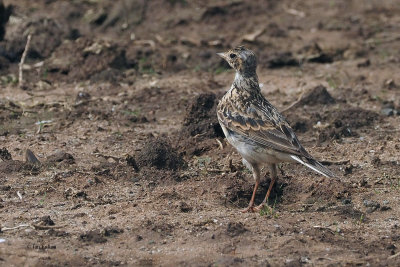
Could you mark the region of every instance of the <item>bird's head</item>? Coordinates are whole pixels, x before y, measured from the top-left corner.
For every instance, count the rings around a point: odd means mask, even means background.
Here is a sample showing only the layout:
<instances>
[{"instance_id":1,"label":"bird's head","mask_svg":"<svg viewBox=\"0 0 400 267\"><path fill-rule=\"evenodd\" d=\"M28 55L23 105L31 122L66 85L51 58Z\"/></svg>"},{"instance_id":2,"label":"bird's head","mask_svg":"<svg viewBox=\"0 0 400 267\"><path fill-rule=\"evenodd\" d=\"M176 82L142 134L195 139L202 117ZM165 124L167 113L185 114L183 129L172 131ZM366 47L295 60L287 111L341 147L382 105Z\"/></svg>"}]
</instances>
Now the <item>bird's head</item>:
<instances>
[{"instance_id":1,"label":"bird's head","mask_svg":"<svg viewBox=\"0 0 400 267\"><path fill-rule=\"evenodd\" d=\"M244 76L251 76L255 74L256 73L257 61L256 57L253 51L247 49L243 46L239 46L237 47L232 49L226 52L221 53L217 53L217 56L218 55L227 61L229 65L233 68L239 73Z\"/></svg>"}]
</instances>

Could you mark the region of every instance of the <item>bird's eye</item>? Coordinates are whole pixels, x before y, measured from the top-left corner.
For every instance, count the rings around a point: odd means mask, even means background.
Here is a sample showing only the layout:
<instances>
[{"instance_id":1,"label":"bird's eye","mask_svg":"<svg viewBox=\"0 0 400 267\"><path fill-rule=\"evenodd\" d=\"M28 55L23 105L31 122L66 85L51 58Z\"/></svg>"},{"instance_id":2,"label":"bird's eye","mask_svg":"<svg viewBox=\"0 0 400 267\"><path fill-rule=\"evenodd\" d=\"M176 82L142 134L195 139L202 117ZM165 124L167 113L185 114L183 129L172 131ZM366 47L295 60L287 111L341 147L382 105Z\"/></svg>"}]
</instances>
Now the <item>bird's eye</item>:
<instances>
[{"instance_id":1,"label":"bird's eye","mask_svg":"<svg viewBox=\"0 0 400 267\"><path fill-rule=\"evenodd\" d=\"M232 53L229 55L231 59L235 58L236 56L236 55Z\"/></svg>"}]
</instances>

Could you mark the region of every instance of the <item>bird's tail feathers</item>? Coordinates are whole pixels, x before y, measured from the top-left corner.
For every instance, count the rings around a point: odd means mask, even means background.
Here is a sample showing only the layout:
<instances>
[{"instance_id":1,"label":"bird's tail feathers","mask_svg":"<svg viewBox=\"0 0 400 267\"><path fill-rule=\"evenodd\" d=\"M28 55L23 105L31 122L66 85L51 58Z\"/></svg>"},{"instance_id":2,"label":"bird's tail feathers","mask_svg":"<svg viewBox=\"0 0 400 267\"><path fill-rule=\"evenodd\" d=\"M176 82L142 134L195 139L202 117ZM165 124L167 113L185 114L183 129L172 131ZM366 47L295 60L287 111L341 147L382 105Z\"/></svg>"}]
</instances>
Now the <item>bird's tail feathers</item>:
<instances>
[{"instance_id":1,"label":"bird's tail feathers","mask_svg":"<svg viewBox=\"0 0 400 267\"><path fill-rule=\"evenodd\" d=\"M314 159L310 158L301 158L297 156L293 155L291 155L291 158L300 163L304 165L318 173L325 176L326 177L336 177L336 175L326 167L324 166L319 162Z\"/></svg>"}]
</instances>

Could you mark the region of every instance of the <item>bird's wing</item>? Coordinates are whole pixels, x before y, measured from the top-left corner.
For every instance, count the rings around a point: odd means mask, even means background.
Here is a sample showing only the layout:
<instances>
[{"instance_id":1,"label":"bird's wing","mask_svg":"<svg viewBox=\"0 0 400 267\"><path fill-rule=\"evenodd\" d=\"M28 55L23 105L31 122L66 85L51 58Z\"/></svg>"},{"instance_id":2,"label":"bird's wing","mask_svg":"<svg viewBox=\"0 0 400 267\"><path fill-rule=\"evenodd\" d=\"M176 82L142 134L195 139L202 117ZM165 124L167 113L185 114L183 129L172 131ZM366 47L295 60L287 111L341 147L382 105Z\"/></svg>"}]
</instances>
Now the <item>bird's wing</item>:
<instances>
[{"instance_id":1,"label":"bird's wing","mask_svg":"<svg viewBox=\"0 0 400 267\"><path fill-rule=\"evenodd\" d=\"M311 158L307 151L302 146L299 142L294 132L284 118L260 93L259 97L252 98L237 102L227 100L220 104L217 111L219 121L227 128L246 137L259 144L264 146L281 152L304 157Z\"/></svg>"}]
</instances>

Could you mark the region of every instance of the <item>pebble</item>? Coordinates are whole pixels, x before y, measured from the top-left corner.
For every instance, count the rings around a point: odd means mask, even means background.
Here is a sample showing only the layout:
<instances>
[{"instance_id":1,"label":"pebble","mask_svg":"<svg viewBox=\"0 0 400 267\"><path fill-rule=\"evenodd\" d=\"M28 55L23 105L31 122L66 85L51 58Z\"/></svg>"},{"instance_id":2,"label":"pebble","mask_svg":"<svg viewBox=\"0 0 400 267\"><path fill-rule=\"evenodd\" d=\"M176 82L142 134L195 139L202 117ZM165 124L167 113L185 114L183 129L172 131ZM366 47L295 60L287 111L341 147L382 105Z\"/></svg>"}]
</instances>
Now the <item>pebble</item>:
<instances>
[{"instance_id":1,"label":"pebble","mask_svg":"<svg viewBox=\"0 0 400 267\"><path fill-rule=\"evenodd\" d=\"M310 258L306 256L302 256L300 260L301 263L311 263L311 262Z\"/></svg>"},{"instance_id":2,"label":"pebble","mask_svg":"<svg viewBox=\"0 0 400 267\"><path fill-rule=\"evenodd\" d=\"M363 203L365 207L374 207L379 208L380 206L381 205L377 202L372 200L364 200Z\"/></svg>"},{"instance_id":3,"label":"pebble","mask_svg":"<svg viewBox=\"0 0 400 267\"><path fill-rule=\"evenodd\" d=\"M363 203L365 207L367 207L366 213L367 211L367 213L371 213L373 212L379 208L381 207L379 203L375 201L369 200L364 200Z\"/></svg>"},{"instance_id":4,"label":"pebble","mask_svg":"<svg viewBox=\"0 0 400 267\"><path fill-rule=\"evenodd\" d=\"M342 202L342 204L347 205L347 204L351 204L351 199L343 199Z\"/></svg>"},{"instance_id":5,"label":"pebble","mask_svg":"<svg viewBox=\"0 0 400 267\"><path fill-rule=\"evenodd\" d=\"M382 110L381 108L381 113L386 116L392 116L396 113L398 112L392 108L383 108Z\"/></svg>"}]
</instances>

